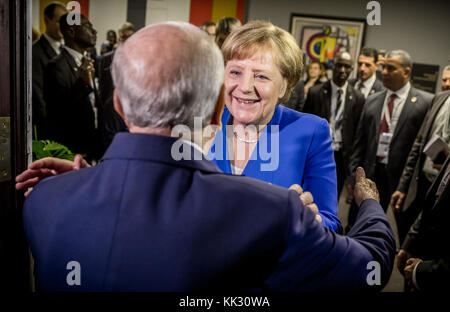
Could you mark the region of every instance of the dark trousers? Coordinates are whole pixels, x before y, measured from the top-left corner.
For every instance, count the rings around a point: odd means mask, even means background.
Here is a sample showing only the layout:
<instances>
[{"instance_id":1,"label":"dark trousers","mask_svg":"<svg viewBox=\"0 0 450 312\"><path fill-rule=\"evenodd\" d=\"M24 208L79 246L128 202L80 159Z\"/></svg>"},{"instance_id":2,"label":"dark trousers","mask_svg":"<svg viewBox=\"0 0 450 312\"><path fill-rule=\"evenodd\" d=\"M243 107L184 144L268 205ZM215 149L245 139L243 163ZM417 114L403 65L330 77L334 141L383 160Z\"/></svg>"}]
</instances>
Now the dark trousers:
<instances>
[{"instance_id":1,"label":"dark trousers","mask_svg":"<svg viewBox=\"0 0 450 312\"><path fill-rule=\"evenodd\" d=\"M402 245L410 228L411 227L422 210L425 203L425 197L427 192L431 185L431 182L420 172L419 177L416 195L414 201L407 208L407 210L395 213L395 217L397 225L400 245Z\"/></svg>"},{"instance_id":2,"label":"dark trousers","mask_svg":"<svg viewBox=\"0 0 450 312\"><path fill-rule=\"evenodd\" d=\"M335 151L334 154L335 161L336 165L337 181L337 189L338 199L344 186L344 184L346 177L346 168L344 162L343 154L342 149L339 151Z\"/></svg>"}]
</instances>

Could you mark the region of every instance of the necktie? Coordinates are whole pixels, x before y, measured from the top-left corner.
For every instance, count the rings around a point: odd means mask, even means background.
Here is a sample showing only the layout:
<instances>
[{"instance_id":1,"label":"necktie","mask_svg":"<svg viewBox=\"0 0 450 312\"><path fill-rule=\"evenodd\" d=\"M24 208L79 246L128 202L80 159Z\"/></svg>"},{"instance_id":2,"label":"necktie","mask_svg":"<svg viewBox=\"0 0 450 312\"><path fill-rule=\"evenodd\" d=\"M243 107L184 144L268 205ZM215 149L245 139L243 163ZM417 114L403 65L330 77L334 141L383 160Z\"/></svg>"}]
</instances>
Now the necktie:
<instances>
[{"instance_id":1,"label":"necktie","mask_svg":"<svg viewBox=\"0 0 450 312\"><path fill-rule=\"evenodd\" d=\"M336 130L339 126L340 120L341 118L338 119L338 113L340 108L342 104L342 97L343 91L342 89L338 89L337 92L337 98L336 107L334 115L335 121L335 128Z\"/></svg>"},{"instance_id":2,"label":"necktie","mask_svg":"<svg viewBox=\"0 0 450 312\"><path fill-rule=\"evenodd\" d=\"M360 91L361 93L361 91L364 87L363 83L361 82L359 82L358 89L357 87L358 91Z\"/></svg>"},{"instance_id":3,"label":"necktie","mask_svg":"<svg viewBox=\"0 0 450 312\"><path fill-rule=\"evenodd\" d=\"M395 93L393 93L390 98L388 105L388 108L389 116L392 117L392 114L394 106L394 102L397 96ZM389 132L389 127L386 120L385 114L383 114L382 123L381 121L380 129L380 133Z\"/></svg>"}]
</instances>

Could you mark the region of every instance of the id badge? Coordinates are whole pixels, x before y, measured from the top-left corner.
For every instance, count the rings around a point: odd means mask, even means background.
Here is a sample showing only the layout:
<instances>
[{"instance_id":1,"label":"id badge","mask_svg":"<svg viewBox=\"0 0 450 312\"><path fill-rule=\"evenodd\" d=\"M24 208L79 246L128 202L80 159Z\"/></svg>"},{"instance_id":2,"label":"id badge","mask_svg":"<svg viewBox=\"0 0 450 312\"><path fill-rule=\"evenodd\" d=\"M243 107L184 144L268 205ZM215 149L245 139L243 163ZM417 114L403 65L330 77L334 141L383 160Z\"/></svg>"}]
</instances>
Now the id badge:
<instances>
[{"instance_id":1,"label":"id badge","mask_svg":"<svg viewBox=\"0 0 450 312\"><path fill-rule=\"evenodd\" d=\"M383 158L381 162L384 164L387 164L388 160L390 142L391 142L393 134L384 132L380 135L378 147L376 156L379 157Z\"/></svg>"}]
</instances>

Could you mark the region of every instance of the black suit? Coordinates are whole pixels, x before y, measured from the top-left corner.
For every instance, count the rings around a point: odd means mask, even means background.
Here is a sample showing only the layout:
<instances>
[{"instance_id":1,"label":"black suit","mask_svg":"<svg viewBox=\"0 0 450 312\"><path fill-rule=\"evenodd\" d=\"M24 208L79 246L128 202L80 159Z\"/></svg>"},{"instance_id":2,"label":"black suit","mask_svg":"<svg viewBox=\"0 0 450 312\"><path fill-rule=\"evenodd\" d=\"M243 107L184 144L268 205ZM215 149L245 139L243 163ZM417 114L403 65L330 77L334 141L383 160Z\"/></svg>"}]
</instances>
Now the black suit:
<instances>
[{"instance_id":1,"label":"black suit","mask_svg":"<svg viewBox=\"0 0 450 312\"><path fill-rule=\"evenodd\" d=\"M59 55L49 62L46 68L44 78L44 98L47 104L47 111L49 122L50 138L65 145L74 153L82 153L87 155L88 159L99 158L104 150L104 147L100 145L99 135L98 131L95 127L95 116L89 95L94 91L99 117L101 114L101 105L99 105L99 99L94 89L83 81L78 72L78 68L74 59L64 48L60 55Z\"/></svg>"},{"instance_id":2,"label":"black suit","mask_svg":"<svg viewBox=\"0 0 450 312\"><path fill-rule=\"evenodd\" d=\"M447 99L450 95L450 91L439 93L434 99L432 106L426 116L409 154L399 182L397 188L401 192L406 194L402 208L402 211L398 217L404 224L400 237L404 237L420 211L424 199L427 191L431 184L428 179L424 176L423 171L426 156L423 152L424 147L431 138L433 134L431 130L434 122L439 111Z\"/></svg>"},{"instance_id":3,"label":"black suit","mask_svg":"<svg viewBox=\"0 0 450 312\"><path fill-rule=\"evenodd\" d=\"M301 112L303 108L305 102L304 81L300 80L294 89L289 100L283 105L294 110Z\"/></svg>"},{"instance_id":4,"label":"black suit","mask_svg":"<svg viewBox=\"0 0 450 312\"><path fill-rule=\"evenodd\" d=\"M380 192L380 202L386 211L392 193L394 192L399 180L409 153L432 100L433 95L421 91L411 86L410 90L396 126L390 145L387 165L381 165L377 163L377 149L378 145L382 111L387 92L387 90L376 93L368 97L362 113L354 143L353 153L351 157L349 170L353 173L357 166L365 168L366 176L376 182ZM382 179L378 174L380 167L384 167L385 175Z\"/></svg>"},{"instance_id":5,"label":"black suit","mask_svg":"<svg viewBox=\"0 0 450 312\"><path fill-rule=\"evenodd\" d=\"M347 171L352 150L355 134L363 107L365 102L364 96L353 88L349 83L347 86L343 118L342 121L342 147L340 151L342 153L335 153L338 183L338 195L341 191L345 180L345 178L351 173ZM328 81L323 84L311 87L308 93L303 112L313 114L326 119L329 123L331 115L331 101L332 91L331 82Z\"/></svg>"},{"instance_id":6,"label":"black suit","mask_svg":"<svg viewBox=\"0 0 450 312\"><path fill-rule=\"evenodd\" d=\"M101 126L102 135L105 147L109 145L117 132L128 132L128 128L123 120L115 110L113 103L113 97L114 85L111 73L111 67L114 56L115 50L114 50L103 55L100 60L99 73L99 86L100 96L104 105L104 109L103 122Z\"/></svg>"},{"instance_id":7,"label":"black suit","mask_svg":"<svg viewBox=\"0 0 450 312\"><path fill-rule=\"evenodd\" d=\"M370 91L369 90L369 95L371 95L377 92L382 91L385 89L382 82L377 78L374 83ZM356 83L357 83L358 79L354 78L350 79L349 80L349 84L355 87Z\"/></svg>"},{"instance_id":8,"label":"black suit","mask_svg":"<svg viewBox=\"0 0 450 312\"><path fill-rule=\"evenodd\" d=\"M450 158L449 156L446 162L431 187L428 191L423 206L422 211L414 224L409 231L402 248L410 253L413 257L422 259L424 261L419 263L416 269L416 281L420 289L424 291L448 291L450 288L449 284L450 276L450 248L448 248L450 241L450 237L448 227L448 223L450 219L450 178L439 197L435 195L446 174L449 174Z\"/></svg>"},{"instance_id":9,"label":"black suit","mask_svg":"<svg viewBox=\"0 0 450 312\"><path fill-rule=\"evenodd\" d=\"M35 127L36 125L36 131L38 139L46 139L48 134L47 127L47 122L46 106L43 95L44 69L50 60L57 56L57 54L43 34L38 41L32 45L32 122ZM34 137L34 130L33 132L33 139Z\"/></svg>"}]
</instances>

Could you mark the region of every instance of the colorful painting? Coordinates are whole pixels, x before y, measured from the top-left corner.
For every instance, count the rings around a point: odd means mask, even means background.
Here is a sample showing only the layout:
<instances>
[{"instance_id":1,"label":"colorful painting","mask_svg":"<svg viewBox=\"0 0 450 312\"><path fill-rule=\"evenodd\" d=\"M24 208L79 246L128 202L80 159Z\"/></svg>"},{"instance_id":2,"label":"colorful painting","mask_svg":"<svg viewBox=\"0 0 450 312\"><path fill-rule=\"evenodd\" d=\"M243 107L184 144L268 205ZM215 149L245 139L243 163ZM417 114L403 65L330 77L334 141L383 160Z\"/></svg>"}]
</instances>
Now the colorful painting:
<instances>
[{"instance_id":1,"label":"colorful painting","mask_svg":"<svg viewBox=\"0 0 450 312\"><path fill-rule=\"evenodd\" d=\"M319 16L309 16L293 14L291 18L291 32L302 50L304 54L304 61L306 65L311 60L317 60L324 64L326 68L330 68L335 54L341 51L346 51L350 53L355 62L361 48L363 42L365 26L365 20L321 17Z\"/></svg>"}]
</instances>

